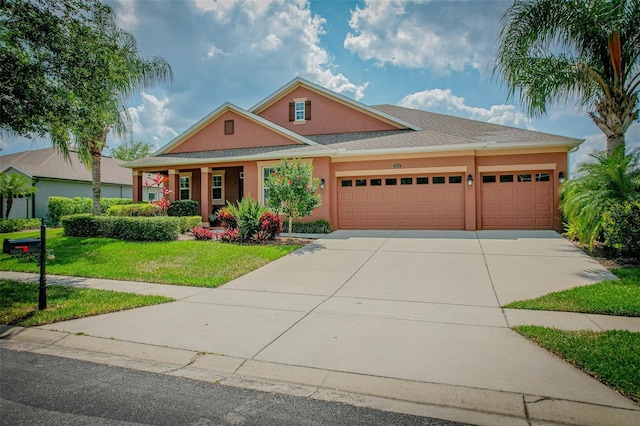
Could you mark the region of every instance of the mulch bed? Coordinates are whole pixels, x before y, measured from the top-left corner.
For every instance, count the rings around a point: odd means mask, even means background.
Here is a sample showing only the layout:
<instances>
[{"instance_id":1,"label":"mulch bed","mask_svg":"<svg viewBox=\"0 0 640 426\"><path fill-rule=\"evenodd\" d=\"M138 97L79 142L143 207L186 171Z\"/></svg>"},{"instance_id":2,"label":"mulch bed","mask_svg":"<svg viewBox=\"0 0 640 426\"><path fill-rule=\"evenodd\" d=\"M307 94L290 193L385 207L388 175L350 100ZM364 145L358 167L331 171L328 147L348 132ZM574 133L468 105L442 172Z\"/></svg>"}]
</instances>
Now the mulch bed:
<instances>
[{"instance_id":1,"label":"mulch bed","mask_svg":"<svg viewBox=\"0 0 640 426\"><path fill-rule=\"evenodd\" d=\"M629 258L621 257L612 250L601 243L596 243L593 248L575 241L567 239L572 243L603 266L609 270L624 267L636 267L640 266L640 259L636 258Z\"/></svg>"},{"instance_id":2,"label":"mulch bed","mask_svg":"<svg viewBox=\"0 0 640 426\"><path fill-rule=\"evenodd\" d=\"M287 236L283 237L281 236L276 238L276 240L265 243L250 242L242 243L237 243L235 244L254 245L290 245L294 244L301 245L306 245L314 241L314 239L306 238L300 238L292 237L290 240ZM190 232L178 235L178 241L182 241L195 240L194 235Z\"/></svg>"}]
</instances>

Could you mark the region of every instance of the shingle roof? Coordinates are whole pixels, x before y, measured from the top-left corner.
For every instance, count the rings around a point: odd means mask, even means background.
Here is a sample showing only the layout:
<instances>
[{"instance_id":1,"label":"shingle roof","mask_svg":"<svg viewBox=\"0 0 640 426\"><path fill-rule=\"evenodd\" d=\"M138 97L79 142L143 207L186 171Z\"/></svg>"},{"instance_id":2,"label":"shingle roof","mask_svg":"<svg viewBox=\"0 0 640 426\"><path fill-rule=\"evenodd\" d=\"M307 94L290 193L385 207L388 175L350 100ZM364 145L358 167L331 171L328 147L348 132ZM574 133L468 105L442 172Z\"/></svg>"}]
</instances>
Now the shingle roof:
<instances>
[{"instance_id":1,"label":"shingle roof","mask_svg":"<svg viewBox=\"0 0 640 426\"><path fill-rule=\"evenodd\" d=\"M490 123L458 117L391 105L375 105L374 108L412 123L426 130L468 140L473 142L512 143L535 144L549 142L559 143L564 142L569 145L578 145L582 140L573 138Z\"/></svg>"},{"instance_id":2,"label":"shingle roof","mask_svg":"<svg viewBox=\"0 0 640 426\"><path fill-rule=\"evenodd\" d=\"M0 170L10 167L15 167L21 171L35 177L91 182L91 173L80 161L76 152L69 152L69 160L65 160L63 156L54 147L0 156ZM101 164L101 175L102 183L106 183L122 185L132 185L132 172L119 166L123 161L108 157L102 157Z\"/></svg>"}]
</instances>

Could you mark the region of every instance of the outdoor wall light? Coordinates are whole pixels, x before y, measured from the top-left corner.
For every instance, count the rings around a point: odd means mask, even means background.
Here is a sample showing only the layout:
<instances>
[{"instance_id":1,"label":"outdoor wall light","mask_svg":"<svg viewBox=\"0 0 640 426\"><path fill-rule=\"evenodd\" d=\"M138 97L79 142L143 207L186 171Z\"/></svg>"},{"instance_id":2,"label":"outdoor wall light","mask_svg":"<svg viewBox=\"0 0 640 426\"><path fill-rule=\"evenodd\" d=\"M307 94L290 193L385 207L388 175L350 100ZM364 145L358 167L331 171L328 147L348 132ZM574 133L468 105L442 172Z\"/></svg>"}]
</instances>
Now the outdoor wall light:
<instances>
[{"instance_id":1,"label":"outdoor wall light","mask_svg":"<svg viewBox=\"0 0 640 426\"><path fill-rule=\"evenodd\" d=\"M320 182L320 189L324 189L325 185L325 179L321 179Z\"/></svg>"},{"instance_id":2,"label":"outdoor wall light","mask_svg":"<svg viewBox=\"0 0 640 426\"><path fill-rule=\"evenodd\" d=\"M559 172L558 179L559 179L559 183L561 183L561 184L565 182L565 176L564 172L560 171L562 172Z\"/></svg>"},{"instance_id":3,"label":"outdoor wall light","mask_svg":"<svg viewBox=\"0 0 640 426\"><path fill-rule=\"evenodd\" d=\"M468 186L472 186L473 184L473 176L470 174L469 173L467 180L467 184Z\"/></svg>"}]
</instances>

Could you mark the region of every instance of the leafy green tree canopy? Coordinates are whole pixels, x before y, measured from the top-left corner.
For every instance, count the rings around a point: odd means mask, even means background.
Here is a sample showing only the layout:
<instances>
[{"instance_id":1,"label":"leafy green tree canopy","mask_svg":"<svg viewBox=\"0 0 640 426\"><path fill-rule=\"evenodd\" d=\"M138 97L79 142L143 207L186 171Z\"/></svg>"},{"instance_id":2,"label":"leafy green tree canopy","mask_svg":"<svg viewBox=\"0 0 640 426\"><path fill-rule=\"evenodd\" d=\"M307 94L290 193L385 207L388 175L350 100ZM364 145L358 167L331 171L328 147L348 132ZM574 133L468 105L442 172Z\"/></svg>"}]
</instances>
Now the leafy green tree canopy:
<instances>
[{"instance_id":1,"label":"leafy green tree canopy","mask_svg":"<svg viewBox=\"0 0 640 426\"><path fill-rule=\"evenodd\" d=\"M640 82L640 0L515 0L502 17L494 73L502 76L511 97L518 92L520 101L532 117L546 114L548 104L570 100L587 109L590 117L607 138L607 151L611 154L619 144L625 146L625 133L634 120L638 120L638 93Z\"/></svg>"},{"instance_id":2,"label":"leafy green tree canopy","mask_svg":"<svg viewBox=\"0 0 640 426\"><path fill-rule=\"evenodd\" d=\"M110 149L110 155L114 158L128 162L136 160L150 155L153 147L150 143L139 141L128 140L115 147Z\"/></svg>"},{"instance_id":3,"label":"leafy green tree canopy","mask_svg":"<svg viewBox=\"0 0 640 426\"><path fill-rule=\"evenodd\" d=\"M267 179L265 184L267 189L267 198L266 203L268 207L278 214L282 213L288 217L289 223L289 237L291 237L291 230L292 218L298 218L311 215L315 209L319 207L321 203L321 196L315 193L318 188L320 183L318 178L312 178L313 168L312 164L304 164L298 158L290 161L283 159L277 171L273 172Z\"/></svg>"},{"instance_id":4,"label":"leafy green tree canopy","mask_svg":"<svg viewBox=\"0 0 640 426\"><path fill-rule=\"evenodd\" d=\"M28 196L37 192L37 188L34 187L31 178L25 175L18 173L13 173L5 172L0 175L0 195L7 200L7 204L6 217L8 218L12 207L14 198L24 196Z\"/></svg>"}]
</instances>

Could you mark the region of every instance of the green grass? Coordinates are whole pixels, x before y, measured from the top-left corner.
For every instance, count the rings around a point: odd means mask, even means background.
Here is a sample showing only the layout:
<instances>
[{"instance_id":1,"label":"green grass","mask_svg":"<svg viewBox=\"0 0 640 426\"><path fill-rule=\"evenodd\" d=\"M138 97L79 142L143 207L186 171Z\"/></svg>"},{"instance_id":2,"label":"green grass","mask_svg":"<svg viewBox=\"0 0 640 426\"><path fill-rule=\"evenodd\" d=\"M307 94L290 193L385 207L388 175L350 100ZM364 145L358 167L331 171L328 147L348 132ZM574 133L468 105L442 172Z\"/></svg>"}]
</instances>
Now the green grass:
<instances>
[{"instance_id":1,"label":"green grass","mask_svg":"<svg viewBox=\"0 0 640 426\"><path fill-rule=\"evenodd\" d=\"M640 267L628 267L611 271L621 279L617 281L603 281L592 285L577 287L567 290L553 293L534 299L514 302L504 307L509 308L573 312L636 317L640 316Z\"/></svg>"},{"instance_id":2,"label":"green grass","mask_svg":"<svg viewBox=\"0 0 640 426\"><path fill-rule=\"evenodd\" d=\"M48 286L47 291L47 309L39 311L38 307L39 283L27 283L9 280L0 280L0 324L17 325L26 327L53 323L61 321L79 318L173 301L174 299L162 296L142 295L103 290L57 286Z\"/></svg>"},{"instance_id":3,"label":"green grass","mask_svg":"<svg viewBox=\"0 0 640 426\"><path fill-rule=\"evenodd\" d=\"M600 381L615 389L635 402L640 404L640 333L621 330L614 330L601 332L583 331L565 331L538 326L517 326L514 330L583 370Z\"/></svg>"},{"instance_id":4,"label":"green grass","mask_svg":"<svg viewBox=\"0 0 640 426\"><path fill-rule=\"evenodd\" d=\"M61 229L47 229L47 249L54 249L55 259L47 261L47 273L52 274L159 283L208 287L216 287L260 267L297 249L301 245L244 245L199 241L151 242L130 242L112 239L98 238L64 237ZM37 263L7 255L0 254L0 270L24 272L39 272ZM39 232L21 232L9 234L0 234L0 240L4 238L22 238L39 236Z\"/></svg>"}]
</instances>

